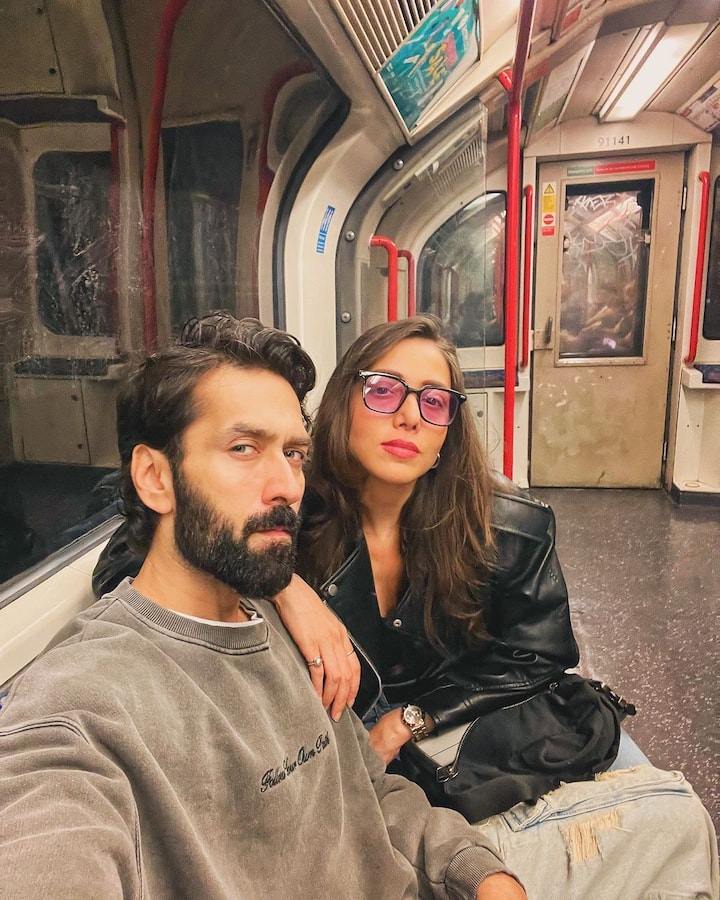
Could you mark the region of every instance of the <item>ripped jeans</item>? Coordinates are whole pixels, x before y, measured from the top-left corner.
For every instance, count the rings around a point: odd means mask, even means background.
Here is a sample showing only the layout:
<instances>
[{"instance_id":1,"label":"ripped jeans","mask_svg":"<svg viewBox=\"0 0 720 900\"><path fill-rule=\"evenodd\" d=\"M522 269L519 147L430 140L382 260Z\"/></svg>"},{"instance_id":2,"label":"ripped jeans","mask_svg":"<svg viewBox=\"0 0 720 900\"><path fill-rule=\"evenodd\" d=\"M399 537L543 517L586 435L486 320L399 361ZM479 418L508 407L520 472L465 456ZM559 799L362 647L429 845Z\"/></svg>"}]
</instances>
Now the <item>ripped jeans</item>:
<instances>
[{"instance_id":1,"label":"ripped jeans","mask_svg":"<svg viewBox=\"0 0 720 900\"><path fill-rule=\"evenodd\" d=\"M530 900L720 900L720 881L717 840L711 818L681 772L656 770L626 732L622 731L618 755L611 769L591 781L567 783L531 804L525 802L477 824L496 844L509 869L520 879ZM382 695L364 721L368 729L383 715L394 707Z\"/></svg>"},{"instance_id":2,"label":"ripped jeans","mask_svg":"<svg viewBox=\"0 0 720 900\"><path fill-rule=\"evenodd\" d=\"M531 804L521 803L476 825L495 842L503 859L524 886L530 900L714 900L720 897L717 839L711 819L691 787L680 772L664 772L646 764L632 769L615 770L598 775L595 781L565 784Z\"/></svg>"}]
</instances>

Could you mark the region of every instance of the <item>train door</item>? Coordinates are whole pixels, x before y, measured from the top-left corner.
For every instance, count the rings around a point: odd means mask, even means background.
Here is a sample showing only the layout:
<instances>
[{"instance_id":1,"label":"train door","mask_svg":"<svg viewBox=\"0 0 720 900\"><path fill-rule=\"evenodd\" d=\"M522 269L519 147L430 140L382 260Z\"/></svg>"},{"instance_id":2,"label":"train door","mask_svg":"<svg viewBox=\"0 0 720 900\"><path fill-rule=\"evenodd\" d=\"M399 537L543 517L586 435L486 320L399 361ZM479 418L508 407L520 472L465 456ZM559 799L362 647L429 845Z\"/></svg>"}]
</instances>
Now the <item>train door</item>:
<instances>
[{"instance_id":1,"label":"train door","mask_svg":"<svg viewBox=\"0 0 720 900\"><path fill-rule=\"evenodd\" d=\"M540 166L536 267L535 330L532 407L531 484L538 486L660 487L684 169L683 154L675 153L656 157L553 162Z\"/></svg>"}]
</instances>

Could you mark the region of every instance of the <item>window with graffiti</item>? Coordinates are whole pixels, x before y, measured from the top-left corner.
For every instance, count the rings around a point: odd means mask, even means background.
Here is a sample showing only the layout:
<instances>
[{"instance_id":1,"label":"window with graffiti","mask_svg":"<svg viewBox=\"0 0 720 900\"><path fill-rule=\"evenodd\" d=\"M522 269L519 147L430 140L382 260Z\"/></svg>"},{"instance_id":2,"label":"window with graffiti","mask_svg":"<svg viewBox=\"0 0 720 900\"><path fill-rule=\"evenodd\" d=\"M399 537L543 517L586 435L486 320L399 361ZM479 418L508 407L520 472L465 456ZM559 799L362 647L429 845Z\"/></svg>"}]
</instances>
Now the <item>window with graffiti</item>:
<instances>
[{"instance_id":1,"label":"window with graffiti","mask_svg":"<svg viewBox=\"0 0 720 900\"><path fill-rule=\"evenodd\" d=\"M562 281L561 285L559 358L638 357L643 356L643 337L645 317L647 275L653 181L632 182L604 183L600 192L594 185L569 185L566 190L563 239Z\"/></svg>"}]
</instances>

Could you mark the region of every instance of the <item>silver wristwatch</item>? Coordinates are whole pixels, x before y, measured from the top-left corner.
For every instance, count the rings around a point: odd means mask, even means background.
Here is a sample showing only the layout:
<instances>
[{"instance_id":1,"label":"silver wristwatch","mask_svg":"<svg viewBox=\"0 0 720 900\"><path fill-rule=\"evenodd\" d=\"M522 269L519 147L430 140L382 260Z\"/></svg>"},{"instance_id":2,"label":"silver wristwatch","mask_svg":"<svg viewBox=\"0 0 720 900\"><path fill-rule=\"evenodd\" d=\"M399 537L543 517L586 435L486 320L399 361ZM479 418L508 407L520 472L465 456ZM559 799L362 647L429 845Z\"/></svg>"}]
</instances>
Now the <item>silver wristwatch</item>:
<instances>
[{"instance_id":1,"label":"silver wristwatch","mask_svg":"<svg viewBox=\"0 0 720 900\"><path fill-rule=\"evenodd\" d=\"M425 721L425 715L422 709L416 705L410 704L406 704L402 709L402 722L409 727L412 733L412 741L419 742L429 734Z\"/></svg>"}]
</instances>

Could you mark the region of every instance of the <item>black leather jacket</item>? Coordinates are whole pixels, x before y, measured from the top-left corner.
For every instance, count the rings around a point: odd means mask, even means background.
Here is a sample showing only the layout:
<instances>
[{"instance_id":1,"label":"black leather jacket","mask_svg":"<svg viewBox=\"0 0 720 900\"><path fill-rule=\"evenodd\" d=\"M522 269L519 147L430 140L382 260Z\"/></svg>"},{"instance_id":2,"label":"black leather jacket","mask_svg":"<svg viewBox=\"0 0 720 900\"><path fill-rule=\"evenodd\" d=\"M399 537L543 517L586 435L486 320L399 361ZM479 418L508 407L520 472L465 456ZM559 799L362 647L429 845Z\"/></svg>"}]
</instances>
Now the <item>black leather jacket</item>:
<instances>
[{"instance_id":1,"label":"black leather jacket","mask_svg":"<svg viewBox=\"0 0 720 900\"><path fill-rule=\"evenodd\" d=\"M320 587L322 597L344 622L360 652L362 675L355 711L362 717L376 701L382 687L377 669L379 629L389 629L399 635L397 642L406 663L407 677L390 698L417 703L431 716L439 730L525 698L578 663L578 650L571 627L566 585L555 551L555 521L552 509L498 474L492 518L497 550L495 567L483 596L485 622L493 640L471 650L463 647L440 654L425 637L421 611L408 590L388 620L380 620L369 558L364 540L360 539L337 572ZM112 589L127 575L136 575L143 559L127 547L124 525L120 527L105 548L92 575L96 597Z\"/></svg>"},{"instance_id":2,"label":"black leather jacket","mask_svg":"<svg viewBox=\"0 0 720 900\"><path fill-rule=\"evenodd\" d=\"M485 622L493 640L472 649L462 646L440 654L425 637L421 611L408 590L387 621L379 619L370 563L365 542L361 539L335 574L320 588L324 600L341 618L361 650L362 679L355 710L362 716L377 699L381 685L377 671L362 655L377 660L382 635L377 627L394 630L410 675L388 693L389 699L417 703L434 720L437 730L472 719L495 708L515 703L556 679L561 673L577 664L579 656L571 625L566 585L555 550L555 521L552 509L502 476L498 476L492 518L497 550L496 563L483 597Z\"/></svg>"}]
</instances>

